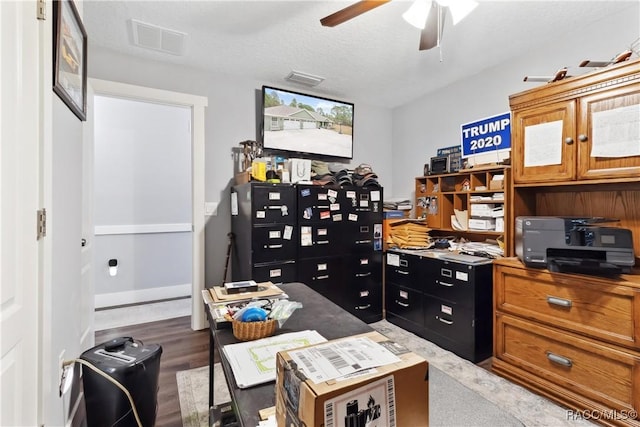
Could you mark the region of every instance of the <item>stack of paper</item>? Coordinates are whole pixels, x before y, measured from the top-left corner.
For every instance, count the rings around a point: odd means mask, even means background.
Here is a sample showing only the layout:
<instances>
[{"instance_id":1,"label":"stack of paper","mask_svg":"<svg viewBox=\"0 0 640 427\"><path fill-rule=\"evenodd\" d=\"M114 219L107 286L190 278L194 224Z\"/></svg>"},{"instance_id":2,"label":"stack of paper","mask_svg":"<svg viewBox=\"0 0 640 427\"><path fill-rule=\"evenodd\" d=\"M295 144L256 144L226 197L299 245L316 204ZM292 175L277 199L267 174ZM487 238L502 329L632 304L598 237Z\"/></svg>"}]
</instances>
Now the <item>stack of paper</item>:
<instances>
[{"instance_id":1,"label":"stack of paper","mask_svg":"<svg viewBox=\"0 0 640 427\"><path fill-rule=\"evenodd\" d=\"M223 346L223 353L231 365L236 383L239 388L245 388L275 380L276 376L276 352L310 345L328 341L316 331L307 330L303 331L282 334L262 339Z\"/></svg>"}]
</instances>

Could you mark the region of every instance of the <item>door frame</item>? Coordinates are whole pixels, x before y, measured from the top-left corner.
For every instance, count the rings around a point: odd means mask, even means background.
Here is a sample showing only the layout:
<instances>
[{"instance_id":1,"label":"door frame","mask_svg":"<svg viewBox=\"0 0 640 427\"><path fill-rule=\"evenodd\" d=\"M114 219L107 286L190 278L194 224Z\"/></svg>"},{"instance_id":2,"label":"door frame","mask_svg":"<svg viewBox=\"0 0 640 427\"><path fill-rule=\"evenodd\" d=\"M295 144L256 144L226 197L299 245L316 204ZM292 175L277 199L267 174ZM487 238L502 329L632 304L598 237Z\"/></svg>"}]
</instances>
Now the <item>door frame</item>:
<instances>
[{"instance_id":1,"label":"door frame","mask_svg":"<svg viewBox=\"0 0 640 427\"><path fill-rule=\"evenodd\" d=\"M95 95L115 96L119 98L188 107L192 113L192 127L191 131L192 143L191 163L192 171L192 283L191 329L196 330L204 329L206 325L206 319L203 305L200 298L201 290L205 289L205 258L204 254L205 240L205 120L205 108L208 104L208 98L200 96L98 79L90 78L89 82Z\"/></svg>"}]
</instances>

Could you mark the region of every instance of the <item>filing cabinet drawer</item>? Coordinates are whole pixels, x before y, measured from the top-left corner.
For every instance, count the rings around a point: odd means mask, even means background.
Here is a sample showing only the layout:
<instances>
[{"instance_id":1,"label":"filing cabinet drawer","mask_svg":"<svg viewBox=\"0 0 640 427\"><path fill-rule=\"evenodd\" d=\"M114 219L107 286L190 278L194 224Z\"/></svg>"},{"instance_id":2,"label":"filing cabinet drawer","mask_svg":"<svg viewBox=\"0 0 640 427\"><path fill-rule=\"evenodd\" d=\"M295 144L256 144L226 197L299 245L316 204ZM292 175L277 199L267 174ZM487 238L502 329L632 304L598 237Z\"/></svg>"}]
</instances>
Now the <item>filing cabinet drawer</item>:
<instances>
[{"instance_id":1,"label":"filing cabinet drawer","mask_svg":"<svg viewBox=\"0 0 640 427\"><path fill-rule=\"evenodd\" d=\"M611 279L561 274L529 269L523 269L500 266L495 273L496 309L543 322L551 326L563 328L610 342L633 348L640 344L640 322L633 316L640 316L640 290L625 286L619 286Z\"/></svg>"},{"instance_id":2,"label":"filing cabinet drawer","mask_svg":"<svg viewBox=\"0 0 640 427\"><path fill-rule=\"evenodd\" d=\"M326 256L329 254L337 254L342 253L342 234L340 229L336 224L328 223L310 223L298 226L300 231L298 254L299 258L309 258Z\"/></svg>"},{"instance_id":3,"label":"filing cabinet drawer","mask_svg":"<svg viewBox=\"0 0 640 427\"><path fill-rule=\"evenodd\" d=\"M287 185L254 185L250 188L252 192L251 196L253 223L254 225L263 224L269 224L285 222L295 222L295 214L297 206L294 188Z\"/></svg>"},{"instance_id":4,"label":"filing cabinet drawer","mask_svg":"<svg viewBox=\"0 0 640 427\"><path fill-rule=\"evenodd\" d=\"M334 222L339 223L347 218L341 218L339 222L333 215L344 213L347 208L351 206L351 200L347 199L344 190L340 188L334 188L322 186L298 186L298 222L302 225L308 222L315 222L320 221L329 223Z\"/></svg>"},{"instance_id":5,"label":"filing cabinet drawer","mask_svg":"<svg viewBox=\"0 0 640 427\"><path fill-rule=\"evenodd\" d=\"M294 234L295 226L287 224L273 224L271 225L257 226L253 228L252 251L253 260L254 264L275 261L296 259L297 255L296 238Z\"/></svg>"},{"instance_id":6,"label":"filing cabinet drawer","mask_svg":"<svg viewBox=\"0 0 640 427\"><path fill-rule=\"evenodd\" d=\"M467 342L472 340L474 335L473 326L473 313L455 303L437 298L430 295L424 295L423 299L425 328L432 331L453 341Z\"/></svg>"},{"instance_id":7,"label":"filing cabinet drawer","mask_svg":"<svg viewBox=\"0 0 640 427\"><path fill-rule=\"evenodd\" d=\"M640 353L621 351L588 339L507 315L497 315L495 356L499 359L530 373L541 379L555 384L605 405L610 408L616 408L620 410L640 410Z\"/></svg>"},{"instance_id":8,"label":"filing cabinet drawer","mask_svg":"<svg viewBox=\"0 0 640 427\"><path fill-rule=\"evenodd\" d=\"M424 261L418 256L391 251L386 253L386 262L385 271L387 283L391 282L395 284L407 287L415 290L422 291L423 287L421 269L426 267Z\"/></svg>"},{"instance_id":9,"label":"filing cabinet drawer","mask_svg":"<svg viewBox=\"0 0 640 427\"><path fill-rule=\"evenodd\" d=\"M492 265L490 264L475 266L467 264L440 260L433 260L434 270L431 276L432 280L427 279L425 291L426 292L441 298L471 307L479 305L492 305Z\"/></svg>"},{"instance_id":10,"label":"filing cabinet drawer","mask_svg":"<svg viewBox=\"0 0 640 427\"><path fill-rule=\"evenodd\" d=\"M282 263L273 263L254 265L252 277L254 281L259 283L262 282L270 281L275 284L295 282L297 279L297 270L295 260Z\"/></svg>"},{"instance_id":11,"label":"filing cabinet drawer","mask_svg":"<svg viewBox=\"0 0 640 427\"><path fill-rule=\"evenodd\" d=\"M420 292L393 284L387 283L386 286L386 309L388 313L391 312L396 315L408 320L419 325L424 325L423 316L423 296Z\"/></svg>"}]
</instances>

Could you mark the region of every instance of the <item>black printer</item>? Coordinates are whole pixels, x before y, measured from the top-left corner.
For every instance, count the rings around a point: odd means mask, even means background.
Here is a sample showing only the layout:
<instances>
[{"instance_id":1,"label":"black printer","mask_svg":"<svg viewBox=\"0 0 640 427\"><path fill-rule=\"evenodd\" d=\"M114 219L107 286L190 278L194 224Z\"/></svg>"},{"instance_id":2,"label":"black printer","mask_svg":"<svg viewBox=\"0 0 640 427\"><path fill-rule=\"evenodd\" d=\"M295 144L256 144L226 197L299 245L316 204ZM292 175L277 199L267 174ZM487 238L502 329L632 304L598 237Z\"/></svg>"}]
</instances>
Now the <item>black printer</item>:
<instances>
[{"instance_id":1,"label":"black printer","mask_svg":"<svg viewBox=\"0 0 640 427\"><path fill-rule=\"evenodd\" d=\"M635 262L631 230L618 227L603 226L599 224L618 220L596 217L565 217L532 216L528 217L517 217L515 225L515 248L517 257L527 266L545 268L555 272L571 272L591 274L610 274L629 273Z\"/></svg>"}]
</instances>

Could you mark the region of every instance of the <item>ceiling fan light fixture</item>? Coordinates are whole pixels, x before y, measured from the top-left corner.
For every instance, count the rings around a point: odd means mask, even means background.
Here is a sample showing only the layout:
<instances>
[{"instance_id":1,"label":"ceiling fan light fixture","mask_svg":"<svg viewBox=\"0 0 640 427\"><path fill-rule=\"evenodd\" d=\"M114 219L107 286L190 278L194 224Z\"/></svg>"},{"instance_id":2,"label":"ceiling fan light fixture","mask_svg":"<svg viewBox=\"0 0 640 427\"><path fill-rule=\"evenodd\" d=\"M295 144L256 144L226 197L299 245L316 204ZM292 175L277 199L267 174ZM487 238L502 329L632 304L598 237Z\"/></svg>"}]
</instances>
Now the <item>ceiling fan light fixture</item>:
<instances>
[{"instance_id":1,"label":"ceiling fan light fixture","mask_svg":"<svg viewBox=\"0 0 640 427\"><path fill-rule=\"evenodd\" d=\"M407 11L402 15L403 19L411 25L419 29L424 29L427 18L432 7L432 0L415 0Z\"/></svg>"},{"instance_id":2,"label":"ceiling fan light fixture","mask_svg":"<svg viewBox=\"0 0 640 427\"><path fill-rule=\"evenodd\" d=\"M455 25L461 21L469 14L478 6L478 2L473 0L437 0L441 5L449 8L452 16L453 25Z\"/></svg>"}]
</instances>

